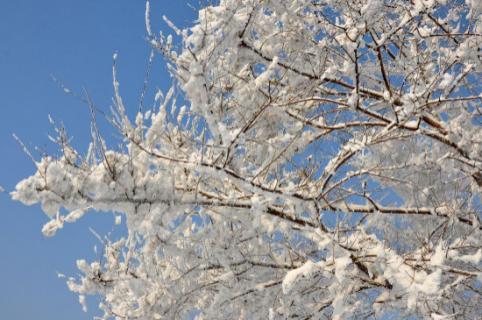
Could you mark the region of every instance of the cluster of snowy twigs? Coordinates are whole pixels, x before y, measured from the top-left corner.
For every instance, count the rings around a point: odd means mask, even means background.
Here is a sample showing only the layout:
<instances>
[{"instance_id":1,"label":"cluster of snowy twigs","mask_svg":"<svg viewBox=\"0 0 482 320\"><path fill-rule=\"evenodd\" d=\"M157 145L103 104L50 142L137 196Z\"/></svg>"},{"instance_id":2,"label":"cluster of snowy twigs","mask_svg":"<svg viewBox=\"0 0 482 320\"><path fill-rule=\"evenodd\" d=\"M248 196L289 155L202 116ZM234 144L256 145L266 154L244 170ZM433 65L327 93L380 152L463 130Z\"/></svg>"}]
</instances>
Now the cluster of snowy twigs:
<instances>
[{"instance_id":1,"label":"cluster of snowy twigs","mask_svg":"<svg viewBox=\"0 0 482 320\"><path fill-rule=\"evenodd\" d=\"M39 203L52 220L42 230L48 236L90 210L122 213L126 218L128 236L105 244L103 259L94 262L78 261L81 277L68 279L69 288L79 294L83 303L85 295L101 295L102 319L326 319L350 319L383 317L451 319L474 319L482 315L482 263L481 202L482 174L481 85L482 1L468 0L222 0L217 5L202 7L194 27L181 30L171 24L174 37L152 32L148 2L146 13L147 36L151 45L163 55L177 84L168 93L156 95L156 109L139 113L133 122L127 117L114 67L114 112L112 121L124 138L123 148L108 148L93 124L93 142L85 157L71 147L63 130L58 131L62 157L45 157L37 162L37 172L17 185L12 197L26 204ZM178 90L183 92L187 107L175 102Z\"/></svg>"}]
</instances>

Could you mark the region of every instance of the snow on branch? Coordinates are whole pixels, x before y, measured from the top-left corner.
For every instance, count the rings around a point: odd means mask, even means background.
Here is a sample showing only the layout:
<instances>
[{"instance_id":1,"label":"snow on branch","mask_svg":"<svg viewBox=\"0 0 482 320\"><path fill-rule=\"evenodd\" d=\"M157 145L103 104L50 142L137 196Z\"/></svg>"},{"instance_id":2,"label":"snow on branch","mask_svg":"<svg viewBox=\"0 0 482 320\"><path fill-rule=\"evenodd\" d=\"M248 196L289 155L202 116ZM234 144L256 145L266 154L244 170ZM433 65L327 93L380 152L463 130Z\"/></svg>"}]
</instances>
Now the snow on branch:
<instances>
[{"instance_id":1,"label":"snow on branch","mask_svg":"<svg viewBox=\"0 0 482 320\"><path fill-rule=\"evenodd\" d=\"M482 8L479 1L373 0L346 1L222 0L218 4L201 8L193 27L181 29L162 17L178 37L153 35L150 4L146 2L145 21L149 44L166 57L176 84L166 93L157 92L154 107L131 118L121 95L114 55L112 122L122 135L122 147L106 144L93 120L93 140L86 157L72 148L63 130L51 140L59 145L62 155L34 160L37 172L18 183L11 197L28 205L38 203L51 219L42 230L46 236L68 231L68 224L82 218L86 211L117 213L116 224L125 220L128 234L118 241L105 241L104 256L97 262L77 261L81 276L68 279L69 289L77 293L85 306L85 295L101 295L102 319L190 319L195 315L204 319L350 319L359 317L448 318L477 319L482 312L481 187L482 183L481 74ZM182 95L185 105L177 104L177 96Z\"/></svg>"}]
</instances>

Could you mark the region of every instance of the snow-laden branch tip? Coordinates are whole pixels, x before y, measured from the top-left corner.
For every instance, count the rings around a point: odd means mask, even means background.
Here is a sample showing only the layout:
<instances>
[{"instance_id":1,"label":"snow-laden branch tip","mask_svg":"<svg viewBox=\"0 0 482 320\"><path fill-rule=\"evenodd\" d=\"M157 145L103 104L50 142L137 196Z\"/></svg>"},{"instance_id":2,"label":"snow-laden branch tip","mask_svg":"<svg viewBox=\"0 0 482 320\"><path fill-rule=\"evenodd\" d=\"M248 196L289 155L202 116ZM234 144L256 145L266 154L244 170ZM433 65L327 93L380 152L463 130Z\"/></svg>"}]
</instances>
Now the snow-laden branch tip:
<instances>
[{"instance_id":1,"label":"snow-laden branch tip","mask_svg":"<svg viewBox=\"0 0 482 320\"><path fill-rule=\"evenodd\" d=\"M152 37L151 25L150 18L150 2L148 1L146 1L145 14L145 24L147 33L149 37Z\"/></svg>"}]
</instances>

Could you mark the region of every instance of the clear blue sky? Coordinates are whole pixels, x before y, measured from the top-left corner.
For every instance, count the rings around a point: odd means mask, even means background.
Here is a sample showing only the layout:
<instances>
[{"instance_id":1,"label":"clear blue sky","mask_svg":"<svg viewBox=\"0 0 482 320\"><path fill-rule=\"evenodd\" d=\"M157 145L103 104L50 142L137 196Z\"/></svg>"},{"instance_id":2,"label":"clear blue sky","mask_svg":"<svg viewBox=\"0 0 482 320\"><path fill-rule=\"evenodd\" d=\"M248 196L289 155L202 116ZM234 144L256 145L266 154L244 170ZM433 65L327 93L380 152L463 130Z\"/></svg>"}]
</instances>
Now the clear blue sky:
<instances>
[{"instance_id":1,"label":"clear blue sky","mask_svg":"<svg viewBox=\"0 0 482 320\"><path fill-rule=\"evenodd\" d=\"M145 2L141 0L91 0L87 1L71 0L1 0L0 6L0 184L8 191L12 191L16 183L34 172L34 166L12 137L12 133L16 134L30 147L38 146L51 152L55 150L48 141L47 134L52 132L47 117L48 113L56 120L62 120L73 139L73 144L84 152L89 139L89 115L85 105L63 92L49 76L53 75L70 88L80 92L83 85L88 89L98 107L108 111L112 94L111 64L113 52L119 52L118 69L124 100L136 111L143 82L149 48L145 42L144 12ZM68 291L64 279L57 279L56 271L69 275L76 275L75 261L79 258L94 259L93 245L100 245L89 230L89 225L103 236L113 229L113 214L89 214L75 224L68 225L52 238L43 238L41 228L47 219L38 206L26 207L9 199L8 193L2 193L0 199L0 319L72 320L92 318L97 310L91 303L88 314L82 312L76 296ZM196 13L181 0L151 0L153 30L169 30L161 18L162 14L167 15L177 26L188 26L195 19ZM161 60L158 56L154 62L151 96L155 87L167 88L171 81Z\"/></svg>"}]
</instances>

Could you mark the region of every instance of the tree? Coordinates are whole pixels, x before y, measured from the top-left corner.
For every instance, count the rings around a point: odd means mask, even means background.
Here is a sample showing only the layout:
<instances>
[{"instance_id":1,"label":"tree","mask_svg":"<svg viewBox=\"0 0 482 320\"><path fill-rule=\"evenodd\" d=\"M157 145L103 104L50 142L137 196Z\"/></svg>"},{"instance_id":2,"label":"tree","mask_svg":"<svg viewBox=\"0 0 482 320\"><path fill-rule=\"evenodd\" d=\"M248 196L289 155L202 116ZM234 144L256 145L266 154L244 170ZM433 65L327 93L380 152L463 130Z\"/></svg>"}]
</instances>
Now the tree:
<instances>
[{"instance_id":1,"label":"tree","mask_svg":"<svg viewBox=\"0 0 482 320\"><path fill-rule=\"evenodd\" d=\"M412 0L222 0L216 5L203 7L193 28L181 30L172 25L176 38L152 33L149 21L149 2L146 11L147 36L150 43L166 59L177 84L165 95L158 93L155 110L139 113L133 122L127 117L113 65L114 101L112 123L122 133L124 144L118 148L107 148L93 121L91 146L84 157L70 146L65 131L57 130L62 157L43 157L37 164L37 173L19 183L11 197L26 204L40 203L44 212L53 218L42 230L51 236L67 222L78 220L87 210L119 212L126 216L128 237L105 244L103 260L91 262L77 261L82 277L68 280L70 290L79 293L81 302L88 294L101 294L104 319L170 319L198 317L204 319L297 319L403 317L446 319L475 319L482 313L481 286L482 277L481 196L482 179L481 74L482 5L480 1ZM188 106L177 106L175 91L182 91Z\"/></svg>"}]
</instances>

